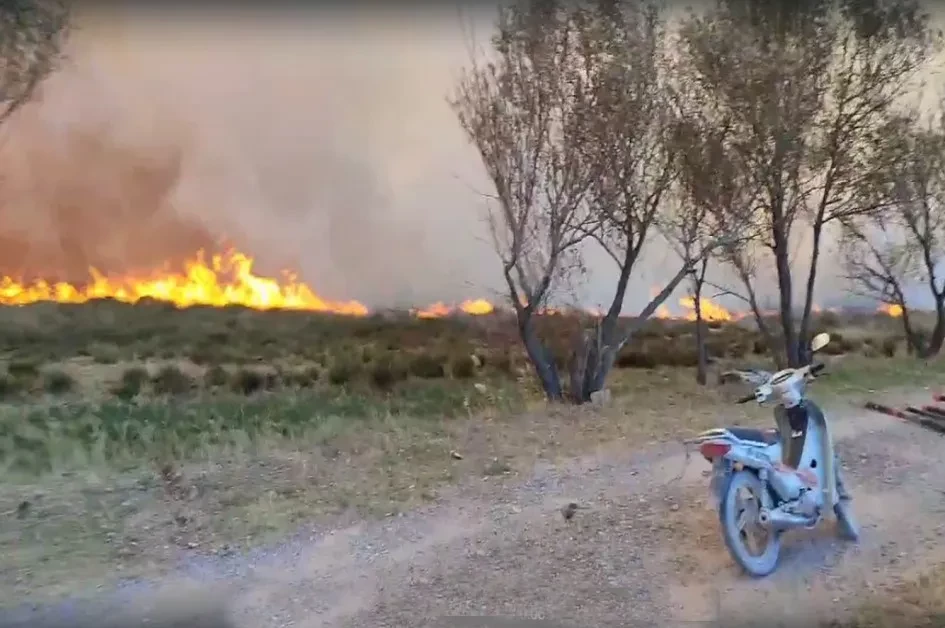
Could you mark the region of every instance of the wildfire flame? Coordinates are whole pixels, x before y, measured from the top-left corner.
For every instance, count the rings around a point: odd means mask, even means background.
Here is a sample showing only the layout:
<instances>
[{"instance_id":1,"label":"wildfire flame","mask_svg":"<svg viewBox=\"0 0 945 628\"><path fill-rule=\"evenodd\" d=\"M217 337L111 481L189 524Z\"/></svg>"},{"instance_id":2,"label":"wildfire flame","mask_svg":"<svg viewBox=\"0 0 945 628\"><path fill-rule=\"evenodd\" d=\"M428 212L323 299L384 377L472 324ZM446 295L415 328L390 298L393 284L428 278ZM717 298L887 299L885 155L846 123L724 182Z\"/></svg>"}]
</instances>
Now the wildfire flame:
<instances>
[{"instance_id":1,"label":"wildfire flame","mask_svg":"<svg viewBox=\"0 0 945 628\"><path fill-rule=\"evenodd\" d=\"M208 262L204 252L200 250L194 258L185 262L183 272L151 273L151 277L107 277L94 268L90 269L91 282L83 286L62 282L51 283L41 280L25 284L10 277L0 278L0 305L22 305L43 301L53 301L63 303L83 303L90 300L108 298L127 303L134 303L145 298L171 303L180 308L197 305L221 306L240 305L256 309L285 309L335 313L363 317L369 310L358 301L331 301L323 299L293 274L286 271L283 282L253 274L254 261L252 257L236 251L213 255Z\"/></svg>"},{"instance_id":2,"label":"wildfire flame","mask_svg":"<svg viewBox=\"0 0 945 628\"><path fill-rule=\"evenodd\" d=\"M896 318L903 316L903 309L901 305L895 304L882 304L878 307L878 311L883 313L891 317Z\"/></svg>"},{"instance_id":3,"label":"wildfire flame","mask_svg":"<svg viewBox=\"0 0 945 628\"><path fill-rule=\"evenodd\" d=\"M703 320L710 322L721 322L732 321L739 317L735 316L725 308L706 298L700 298L699 303L701 316ZM679 304L688 311L685 316L686 320L696 321L695 300L693 297L684 297L679 300Z\"/></svg>"},{"instance_id":4,"label":"wildfire flame","mask_svg":"<svg viewBox=\"0 0 945 628\"><path fill-rule=\"evenodd\" d=\"M148 277L108 277L93 267L89 269L90 281L82 285L41 280L25 282L9 277L0 277L0 305L24 305L45 301L64 303L83 303L97 299L112 299L127 303L134 303L146 298L170 303L180 308L198 305L215 306L239 305L259 310L280 309L330 313L353 316L366 316L370 310L359 301L333 301L324 299L293 273L284 271L282 281L253 274L253 257L234 250L208 257L202 250L183 264L183 272L163 271L150 273ZM441 302L413 311L414 315L422 319L438 318L460 313L475 316L487 315L495 312L495 305L484 299L474 299L451 305ZM744 314L734 313L706 298L699 300L703 320L721 322L739 320ZM695 320L695 300L691 297L683 297L678 301L684 312L683 316L675 316L665 304L660 306L654 314L654 318ZM896 304L881 304L877 310L893 318L902 316L902 307ZM544 308L541 313L548 315L562 313L553 308ZM814 306L815 313L822 309Z\"/></svg>"},{"instance_id":5,"label":"wildfire flame","mask_svg":"<svg viewBox=\"0 0 945 628\"><path fill-rule=\"evenodd\" d=\"M484 299L476 299L474 300L467 300L455 306L451 306L442 302L438 302L423 309L414 311L416 316L424 319L445 317L455 313L460 312L470 315L487 315L492 313L495 308L490 302Z\"/></svg>"},{"instance_id":6,"label":"wildfire flame","mask_svg":"<svg viewBox=\"0 0 945 628\"><path fill-rule=\"evenodd\" d=\"M232 249L225 253L211 256L208 261L205 252L199 251L194 258L183 263L183 272L151 272L148 277L108 277L93 267L89 269L90 281L82 286L64 282L49 282L42 280L24 282L8 277L0 277L0 305L24 305L44 301L64 303L84 303L91 300L108 298L127 303L135 303L145 298L171 303L180 308L198 305L218 306L239 305L259 310L275 309L298 310L354 316L366 316L369 308L357 301L330 301L321 297L293 273L285 271L282 281L253 273L254 258ZM440 302L415 312L419 318L432 318L449 315L459 311L472 315L486 315L494 311L494 306L484 299L466 300L454 308Z\"/></svg>"}]
</instances>

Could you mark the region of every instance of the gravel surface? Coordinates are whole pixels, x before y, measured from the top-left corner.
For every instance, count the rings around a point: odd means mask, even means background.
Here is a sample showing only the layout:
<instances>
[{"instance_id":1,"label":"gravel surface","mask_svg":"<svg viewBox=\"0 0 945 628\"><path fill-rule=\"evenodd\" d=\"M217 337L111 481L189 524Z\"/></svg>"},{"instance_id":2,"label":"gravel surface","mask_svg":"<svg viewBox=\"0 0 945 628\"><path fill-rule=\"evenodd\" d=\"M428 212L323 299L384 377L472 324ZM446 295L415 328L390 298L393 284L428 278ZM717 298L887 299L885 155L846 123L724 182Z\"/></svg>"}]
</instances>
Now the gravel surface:
<instances>
[{"instance_id":1,"label":"gravel surface","mask_svg":"<svg viewBox=\"0 0 945 628\"><path fill-rule=\"evenodd\" d=\"M488 478L458 486L437 505L380 521L296 538L250 554L194 560L183 566L179 575L162 583L129 583L107 603L127 607L129 601L146 599L151 590L168 586L179 595L182 588L206 606L211 599L227 598L234 623L241 627L460 627L496 628L507 626L583 627L677 625L694 621L757 619L758 614L815 620L840 619L870 592L945 558L945 438L924 429L885 416L834 407L833 424L861 528L861 541L855 545L837 540L829 523L814 531L794 532L786 536L780 570L764 580L751 580L736 568L723 546L715 513L707 506L707 465L697 454L687 459L680 444L667 444L646 451L585 457L557 467L541 466L525 482L511 483ZM582 505L567 521L560 509L570 501ZM62 618L65 607L41 611ZM36 617L37 609L25 609L19 618ZM191 602L175 601L178 610Z\"/></svg>"}]
</instances>

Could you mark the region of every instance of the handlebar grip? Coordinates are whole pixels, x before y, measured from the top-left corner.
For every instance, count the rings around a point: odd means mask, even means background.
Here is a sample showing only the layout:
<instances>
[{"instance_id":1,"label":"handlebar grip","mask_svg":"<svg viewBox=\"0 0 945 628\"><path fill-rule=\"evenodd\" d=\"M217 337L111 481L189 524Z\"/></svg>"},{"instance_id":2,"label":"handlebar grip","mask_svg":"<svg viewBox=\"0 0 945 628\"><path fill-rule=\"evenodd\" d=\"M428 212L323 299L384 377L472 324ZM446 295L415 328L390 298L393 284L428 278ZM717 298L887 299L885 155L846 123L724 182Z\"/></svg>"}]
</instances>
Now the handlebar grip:
<instances>
[{"instance_id":1,"label":"handlebar grip","mask_svg":"<svg viewBox=\"0 0 945 628\"><path fill-rule=\"evenodd\" d=\"M815 364L810 367L810 373L814 375L816 375L825 369L825 364L821 363L817 363L819 364Z\"/></svg>"},{"instance_id":2,"label":"handlebar grip","mask_svg":"<svg viewBox=\"0 0 945 628\"><path fill-rule=\"evenodd\" d=\"M736 401L737 404L742 404L747 403L756 399L755 395L751 394L744 397Z\"/></svg>"}]
</instances>

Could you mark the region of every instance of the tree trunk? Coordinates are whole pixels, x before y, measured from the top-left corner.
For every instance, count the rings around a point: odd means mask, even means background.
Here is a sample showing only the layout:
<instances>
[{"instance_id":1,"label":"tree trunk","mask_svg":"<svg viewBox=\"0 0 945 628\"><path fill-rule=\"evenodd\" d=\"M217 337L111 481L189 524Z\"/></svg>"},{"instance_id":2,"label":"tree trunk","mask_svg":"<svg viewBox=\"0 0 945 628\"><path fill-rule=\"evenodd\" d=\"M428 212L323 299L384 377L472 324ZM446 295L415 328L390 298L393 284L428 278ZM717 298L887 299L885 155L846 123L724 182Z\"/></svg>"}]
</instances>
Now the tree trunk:
<instances>
[{"instance_id":1,"label":"tree trunk","mask_svg":"<svg viewBox=\"0 0 945 628\"><path fill-rule=\"evenodd\" d=\"M549 401L561 401L563 396L562 390L556 364L547 349L541 341L534 327L530 312L519 314L519 332L528 356L546 396Z\"/></svg>"},{"instance_id":2,"label":"tree trunk","mask_svg":"<svg viewBox=\"0 0 945 628\"><path fill-rule=\"evenodd\" d=\"M801 366L801 357L798 350L798 340L793 318L792 285L792 280L789 257L788 240L782 229L775 229L774 238L774 249L778 281L780 306L779 311L784 347L785 360L788 366L794 368Z\"/></svg>"},{"instance_id":3,"label":"tree trunk","mask_svg":"<svg viewBox=\"0 0 945 628\"><path fill-rule=\"evenodd\" d=\"M583 385L579 395L572 391L572 398L578 403L588 402L592 393L602 390L619 352L633 335L668 297L685 277L691 273L691 268L685 264L676 275L640 313L634 322L629 323L626 329L620 329L620 314L629 276L625 278L621 276L613 302L606 316L602 319L598 332L586 353L587 357L583 380ZM590 340L585 335L585 344Z\"/></svg>"},{"instance_id":4,"label":"tree trunk","mask_svg":"<svg viewBox=\"0 0 945 628\"><path fill-rule=\"evenodd\" d=\"M945 299L938 297L936 299L936 322L927 346L923 352L922 357L926 359L933 357L939 354L945 341Z\"/></svg>"},{"instance_id":5,"label":"tree trunk","mask_svg":"<svg viewBox=\"0 0 945 628\"><path fill-rule=\"evenodd\" d=\"M818 263L819 259L823 221L816 220L813 227L813 238L811 264L807 280L805 295L804 307L800 324L798 353L801 361L805 364L810 363L812 357L809 350L813 305Z\"/></svg>"},{"instance_id":6,"label":"tree trunk","mask_svg":"<svg viewBox=\"0 0 945 628\"><path fill-rule=\"evenodd\" d=\"M921 355L924 349L917 341L915 333L912 326L910 312L903 302L899 303L902 310L901 322L906 340L907 354L918 356Z\"/></svg>"},{"instance_id":7,"label":"tree trunk","mask_svg":"<svg viewBox=\"0 0 945 628\"><path fill-rule=\"evenodd\" d=\"M697 352L697 368L696 379L697 383L703 386L707 385L708 378L707 374L708 368L708 356L706 344L706 326L702 315L701 304L701 297L703 285L708 265L708 260L703 260L699 274L693 276L693 287L694 309L696 320L695 337Z\"/></svg>"}]
</instances>

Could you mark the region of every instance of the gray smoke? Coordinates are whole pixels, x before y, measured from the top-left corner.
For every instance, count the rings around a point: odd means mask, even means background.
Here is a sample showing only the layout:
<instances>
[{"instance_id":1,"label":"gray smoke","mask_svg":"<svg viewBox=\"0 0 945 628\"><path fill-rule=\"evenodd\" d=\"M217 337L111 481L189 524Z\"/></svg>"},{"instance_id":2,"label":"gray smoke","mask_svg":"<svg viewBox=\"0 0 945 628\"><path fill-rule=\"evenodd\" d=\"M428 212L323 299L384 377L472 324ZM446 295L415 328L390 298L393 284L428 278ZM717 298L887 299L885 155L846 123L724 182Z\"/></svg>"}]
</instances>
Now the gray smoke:
<instances>
[{"instance_id":1,"label":"gray smoke","mask_svg":"<svg viewBox=\"0 0 945 628\"><path fill-rule=\"evenodd\" d=\"M490 191L476 153L467 143L445 99L469 53L458 11L446 5L441 11L319 9L295 14L227 11L160 10L117 3L84 7L67 65L45 85L41 99L3 128L0 163L4 177L0 250L0 270L80 278L89 264L115 271L150 267L227 239L257 257L264 272L293 266L321 295L337 299L355 298L379 307L498 295L501 279L483 219L483 192ZM656 241L632 285L626 309L637 310L676 269L673 255ZM615 274L605 255L590 255L590 272L577 297L590 306L609 302ZM827 271L818 286L823 306L846 300L845 286ZM479 42L488 37L492 12L484 5L471 16ZM805 257L802 246L796 254L800 271Z\"/></svg>"}]
</instances>

